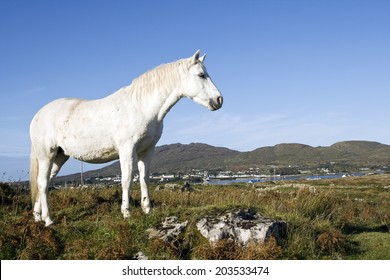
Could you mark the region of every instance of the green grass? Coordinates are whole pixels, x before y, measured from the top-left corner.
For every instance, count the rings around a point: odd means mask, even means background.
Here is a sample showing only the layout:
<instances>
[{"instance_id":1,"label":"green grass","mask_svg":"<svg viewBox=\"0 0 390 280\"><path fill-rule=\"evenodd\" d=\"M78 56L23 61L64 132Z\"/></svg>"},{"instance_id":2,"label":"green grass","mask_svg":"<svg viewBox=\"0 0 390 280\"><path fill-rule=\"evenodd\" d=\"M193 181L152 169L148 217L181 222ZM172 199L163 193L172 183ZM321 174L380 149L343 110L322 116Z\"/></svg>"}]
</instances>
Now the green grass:
<instances>
[{"instance_id":1,"label":"green grass","mask_svg":"<svg viewBox=\"0 0 390 280\"><path fill-rule=\"evenodd\" d=\"M49 201L55 226L47 228L42 224L33 222L31 206L29 194L19 193L2 183L0 190L0 259L131 259L136 252L142 251L151 259L385 259L390 260L390 175L382 175L357 178L311 181L270 182L254 184L241 184L225 186L195 186L193 192L182 192L178 190L169 190L155 191L155 186L151 186L151 196L155 209L148 215L143 214L140 208L140 195L139 186L133 186L131 193L131 218L123 219L120 212L121 190L119 186L103 189L66 189L50 191ZM208 213L240 208L252 208L265 216L286 221L288 225L287 237L280 245L272 240L265 244L251 244L247 247L243 248L230 241L223 241L212 247L196 228L196 222ZM176 215L180 221L189 221L186 231L174 241L167 244L158 239L149 240L146 232L148 228L157 226L164 218L171 215Z\"/></svg>"},{"instance_id":2,"label":"green grass","mask_svg":"<svg viewBox=\"0 0 390 280\"><path fill-rule=\"evenodd\" d=\"M390 256L389 257L390 247L390 234L387 232L379 232L373 231L375 232L364 232L356 234L351 237L350 241L357 243L358 251L348 256L348 259L371 260L389 260Z\"/></svg>"}]
</instances>

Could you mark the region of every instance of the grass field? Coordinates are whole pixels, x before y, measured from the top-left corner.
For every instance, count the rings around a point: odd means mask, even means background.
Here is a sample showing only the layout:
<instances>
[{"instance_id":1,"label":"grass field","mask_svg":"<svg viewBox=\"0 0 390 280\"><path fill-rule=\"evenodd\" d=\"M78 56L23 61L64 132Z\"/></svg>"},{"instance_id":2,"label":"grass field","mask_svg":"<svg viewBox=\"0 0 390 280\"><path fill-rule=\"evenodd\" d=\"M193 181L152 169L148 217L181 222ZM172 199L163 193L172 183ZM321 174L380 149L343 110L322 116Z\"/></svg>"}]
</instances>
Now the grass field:
<instances>
[{"instance_id":1,"label":"grass field","mask_svg":"<svg viewBox=\"0 0 390 280\"><path fill-rule=\"evenodd\" d=\"M376 175L372 176L328 180L272 182L223 186L207 185L193 185L194 190L189 192L178 190L165 190L155 191L155 185L151 187L151 196L154 206L152 213L148 215L143 214L140 208L140 195L139 186L135 185L131 192L131 218L124 220L120 214L121 191L119 186L101 189L64 189L50 191L49 200L55 225L46 229L43 224L33 222L30 198L29 193L19 193L5 184L1 184L0 193L0 259L132 259L135 253L142 251L151 259L349 259L381 259L390 260L390 175ZM224 241L212 246L208 242L196 229L196 223L207 213L240 208L252 208L265 216L286 221L288 225L287 237L281 245L271 240L264 244L251 244L244 248L230 241ZM148 240L146 229L157 226L166 216L176 215L180 221L189 221L186 231L178 239L166 244L158 239Z\"/></svg>"}]
</instances>

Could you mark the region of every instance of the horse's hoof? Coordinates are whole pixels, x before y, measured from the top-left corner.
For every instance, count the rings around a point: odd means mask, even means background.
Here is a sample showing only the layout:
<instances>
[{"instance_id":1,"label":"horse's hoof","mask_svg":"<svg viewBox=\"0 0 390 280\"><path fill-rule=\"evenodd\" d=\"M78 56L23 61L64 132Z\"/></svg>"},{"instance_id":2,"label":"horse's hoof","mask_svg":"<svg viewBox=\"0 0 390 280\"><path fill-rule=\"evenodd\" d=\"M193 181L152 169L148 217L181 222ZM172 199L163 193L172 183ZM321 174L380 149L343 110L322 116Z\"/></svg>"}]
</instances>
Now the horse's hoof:
<instances>
[{"instance_id":1,"label":"horse's hoof","mask_svg":"<svg viewBox=\"0 0 390 280\"><path fill-rule=\"evenodd\" d=\"M149 206L145 206L147 207L142 207L142 209L145 214L149 214L151 211L151 207Z\"/></svg>"},{"instance_id":2,"label":"horse's hoof","mask_svg":"<svg viewBox=\"0 0 390 280\"><path fill-rule=\"evenodd\" d=\"M41 222L42 220L41 215L37 212L35 212L33 213L35 222Z\"/></svg>"},{"instance_id":3,"label":"horse's hoof","mask_svg":"<svg viewBox=\"0 0 390 280\"><path fill-rule=\"evenodd\" d=\"M129 210L125 210L121 213L123 213L123 216L125 219L130 217L130 211Z\"/></svg>"},{"instance_id":4,"label":"horse's hoof","mask_svg":"<svg viewBox=\"0 0 390 280\"><path fill-rule=\"evenodd\" d=\"M55 223L49 218L45 220L45 226L48 227L49 227Z\"/></svg>"}]
</instances>

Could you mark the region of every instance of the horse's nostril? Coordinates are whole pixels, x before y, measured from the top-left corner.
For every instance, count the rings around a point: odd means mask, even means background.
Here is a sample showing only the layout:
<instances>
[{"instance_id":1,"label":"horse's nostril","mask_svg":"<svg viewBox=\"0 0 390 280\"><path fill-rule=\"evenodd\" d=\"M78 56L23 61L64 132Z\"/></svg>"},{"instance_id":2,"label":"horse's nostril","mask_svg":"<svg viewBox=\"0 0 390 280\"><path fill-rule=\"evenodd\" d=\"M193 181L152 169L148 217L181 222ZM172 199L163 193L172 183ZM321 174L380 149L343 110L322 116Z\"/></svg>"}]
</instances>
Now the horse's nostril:
<instances>
[{"instance_id":1,"label":"horse's nostril","mask_svg":"<svg viewBox=\"0 0 390 280\"><path fill-rule=\"evenodd\" d=\"M223 100L222 96L221 96L217 98L217 101L219 106L222 106L223 102Z\"/></svg>"}]
</instances>

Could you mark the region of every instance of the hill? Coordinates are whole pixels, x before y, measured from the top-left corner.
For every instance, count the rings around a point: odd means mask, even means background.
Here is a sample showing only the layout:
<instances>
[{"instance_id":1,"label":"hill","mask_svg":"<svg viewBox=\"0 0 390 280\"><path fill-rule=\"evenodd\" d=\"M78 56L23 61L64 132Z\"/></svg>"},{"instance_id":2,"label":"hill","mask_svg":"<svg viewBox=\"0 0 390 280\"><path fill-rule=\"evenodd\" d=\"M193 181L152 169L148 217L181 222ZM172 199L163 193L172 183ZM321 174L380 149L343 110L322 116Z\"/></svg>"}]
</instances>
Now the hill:
<instances>
[{"instance_id":1,"label":"hill","mask_svg":"<svg viewBox=\"0 0 390 280\"><path fill-rule=\"evenodd\" d=\"M229 160L234 158L240 154L240 152L221 147L216 147L200 143L193 143L186 145L180 144L164 145L157 148L152 163L152 172L161 172L184 171L194 169L204 169L220 170L229 167Z\"/></svg>"},{"instance_id":2,"label":"hill","mask_svg":"<svg viewBox=\"0 0 390 280\"><path fill-rule=\"evenodd\" d=\"M177 172L185 172L193 169L210 170L241 170L253 167L266 167L270 165L285 166L315 166L333 162L331 163L345 164L364 167L369 166L378 166L390 164L390 146L376 142L364 141L346 141L336 143L328 147L314 147L302 144L292 143L259 148L249 152L241 152L222 147L216 147L209 145L200 143L163 145L156 148L155 155L152 162L152 172L160 173ZM111 165L97 170L85 172L85 177L110 176L120 174L119 162L116 162ZM62 176L62 178L70 179L74 175Z\"/></svg>"},{"instance_id":3,"label":"hill","mask_svg":"<svg viewBox=\"0 0 390 280\"><path fill-rule=\"evenodd\" d=\"M329 163L329 162L346 163L354 165L371 165L386 164L390 162L390 146L376 142L364 141L346 141L336 143L328 147L313 147L308 145L298 144L281 144L270 147L259 148L253 151L241 154L235 159L245 165L253 165L260 164L267 165L271 164L280 165L311 165Z\"/></svg>"}]
</instances>

